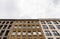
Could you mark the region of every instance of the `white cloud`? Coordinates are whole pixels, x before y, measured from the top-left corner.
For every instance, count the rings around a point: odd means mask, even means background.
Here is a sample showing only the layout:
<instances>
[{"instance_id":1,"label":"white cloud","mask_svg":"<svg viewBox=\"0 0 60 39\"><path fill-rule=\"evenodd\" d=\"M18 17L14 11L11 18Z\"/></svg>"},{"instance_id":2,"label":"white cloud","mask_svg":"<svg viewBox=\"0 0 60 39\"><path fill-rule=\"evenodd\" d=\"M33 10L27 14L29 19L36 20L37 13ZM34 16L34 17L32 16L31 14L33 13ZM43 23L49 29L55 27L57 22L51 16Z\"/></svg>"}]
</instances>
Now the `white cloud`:
<instances>
[{"instance_id":1,"label":"white cloud","mask_svg":"<svg viewBox=\"0 0 60 39\"><path fill-rule=\"evenodd\" d=\"M48 16L49 18L53 17L51 18L60 18L60 14L59 16L60 12L60 0L49 0L49 5L46 11L46 18Z\"/></svg>"},{"instance_id":2,"label":"white cloud","mask_svg":"<svg viewBox=\"0 0 60 39\"><path fill-rule=\"evenodd\" d=\"M60 18L60 14L59 16L60 12L60 0L0 0L0 18L17 18L21 19L19 18L23 19L28 18L26 19L31 18L35 18L33 19L38 18L56 18L54 17L59 18Z\"/></svg>"}]
</instances>

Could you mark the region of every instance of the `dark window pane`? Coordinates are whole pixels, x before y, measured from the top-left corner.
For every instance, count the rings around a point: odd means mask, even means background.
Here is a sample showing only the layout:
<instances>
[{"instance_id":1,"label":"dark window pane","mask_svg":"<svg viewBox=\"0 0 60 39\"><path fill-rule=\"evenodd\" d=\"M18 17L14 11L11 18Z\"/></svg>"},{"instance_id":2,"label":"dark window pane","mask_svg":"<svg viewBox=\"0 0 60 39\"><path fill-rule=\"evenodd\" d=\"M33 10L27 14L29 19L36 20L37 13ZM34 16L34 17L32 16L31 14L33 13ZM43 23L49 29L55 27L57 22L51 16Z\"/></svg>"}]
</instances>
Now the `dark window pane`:
<instances>
[{"instance_id":1,"label":"dark window pane","mask_svg":"<svg viewBox=\"0 0 60 39\"><path fill-rule=\"evenodd\" d=\"M55 29L55 27L53 25L49 25L50 29Z\"/></svg>"},{"instance_id":2,"label":"dark window pane","mask_svg":"<svg viewBox=\"0 0 60 39\"><path fill-rule=\"evenodd\" d=\"M60 25L57 25L57 28L60 29Z\"/></svg>"},{"instance_id":3,"label":"dark window pane","mask_svg":"<svg viewBox=\"0 0 60 39\"><path fill-rule=\"evenodd\" d=\"M54 39L52 38L47 38L50 39Z\"/></svg>"},{"instance_id":4,"label":"dark window pane","mask_svg":"<svg viewBox=\"0 0 60 39\"><path fill-rule=\"evenodd\" d=\"M48 25L49 24L53 24L49 21L46 21Z\"/></svg>"},{"instance_id":5,"label":"dark window pane","mask_svg":"<svg viewBox=\"0 0 60 39\"><path fill-rule=\"evenodd\" d=\"M56 38L56 39L60 39L60 38Z\"/></svg>"},{"instance_id":6,"label":"dark window pane","mask_svg":"<svg viewBox=\"0 0 60 39\"><path fill-rule=\"evenodd\" d=\"M1 23L4 24L6 22L4 21Z\"/></svg>"},{"instance_id":7,"label":"dark window pane","mask_svg":"<svg viewBox=\"0 0 60 39\"><path fill-rule=\"evenodd\" d=\"M59 36L59 33L55 30L53 31L52 31L54 35L55 36Z\"/></svg>"},{"instance_id":8,"label":"dark window pane","mask_svg":"<svg viewBox=\"0 0 60 39\"><path fill-rule=\"evenodd\" d=\"M47 25L43 25L43 29L48 29Z\"/></svg>"},{"instance_id":9,"label":"dark window pane","mask_svg":"<svg viewBox=\"0 0 60 39\"><path fill-rule=\"evenodd\" d=\"M45 21L41 21L42 24L46 24Z\"/></svg>"},{"instance_id":10,"label":"dark window pane","mask_svg":"<svg viewBox=\"0 0 60 39\"><path fill-rule=\"evenodd\" d=\"M0 25L0 30L3 26L4 25Z\"/></svg>"},{"instance_id":11,"label":"dark window pane","mask_svg":"<svg viewBox=\"0 0 60 39\"><path fill-rule=\"evenodd\" d=\"M58 24L58 22L57 21L53 21L54 24Z\"/></svg>"},{"instance_id":12,"label":"dark window pane","mask_svg":"<svg viewBox=\"0 0 60 39\"><path fill-rule=\"evenodd\" d=\"M50 33L51 32L46 30L46 32L45 30L46 36L52 36L52 34Z\"/></svg>"}]
</instances>

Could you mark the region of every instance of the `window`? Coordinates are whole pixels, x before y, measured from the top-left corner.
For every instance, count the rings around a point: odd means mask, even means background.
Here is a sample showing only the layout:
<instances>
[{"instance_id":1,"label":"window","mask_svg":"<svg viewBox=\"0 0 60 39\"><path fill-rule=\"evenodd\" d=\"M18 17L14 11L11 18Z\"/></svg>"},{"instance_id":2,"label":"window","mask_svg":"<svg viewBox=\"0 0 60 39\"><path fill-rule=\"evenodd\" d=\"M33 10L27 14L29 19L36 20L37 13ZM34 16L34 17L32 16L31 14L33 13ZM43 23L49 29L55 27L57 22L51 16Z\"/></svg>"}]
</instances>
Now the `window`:
<instances>
[{"instance_id":1,"label":"window","mask_svg":"<svg viewBox=\"0 0 60 39\"><path fill-rule=\"evenodd\" d=\"M1 23L4 24L6 22L4 21Z\"/></svg>"},{"instance_id":2,"label":"window","mask_svg":"<svg viewBox=\"0 0 60 39\"><path fill-rule=\"evenodd\" d=\"M38 25L37 28L40 28Z\"/></svg>"},{"instance_id":3,"label":"window","mask_svg":"<svg viewBox=\"0 0 60 39\"><path fill-rule=\"evenodd\" d=\"M26 32L23 32L23 35L26 35Z\"/></svg>"},{"instance_id":4,"label":"window","mask_svg":"<svg viewBox=\"0 0 60 39\"><path fill-rule=\"evenodd\" d=\"M17 27L20 29L21 27L22 26Z\"/></svg>"},{"instance_id":5,"label":"window","mask_svg":"<svg viewBox=\"0 0 60 39\"><path fill-rule=\"evenodd\" d=\"M31 21L31 23L36 23L33 21Z\"/></svg>"},{"instance_id":6,"label":"window","mask_svg":"<svg viewBox=\"0 0 60 39\"><path fill-rule=\"evenodd\" d=\"M0 30L3 26L4 25L0 25Z\"/></svg>"},{"instance_id":7,"label":"window","mask_svg":"<svg viewBox=\"0 0 60 39\"><path fill-rule=\"evenodd\" d=\"M60 39L60 38L56 38L56 39Z\"/></svg>"},{"instance_id":8,"label":"window","mask_svg":"<svg viewBox=\"0 0 60 39\"><path fill-rule=\"evenodd\" d=\"M7 20L6 24L10 23L8 22Z\"/></svg>"},{"instance_id":9,"label":"window","mask_svg":"<svg viewBox=\"0 0 60 39\"><path fill-rule=\"evenodd\" d=\"M26 29L26 26L23 26L24 29Z\"/></svg>"},{"instance_id":10,"label":"window","mask_svg":"<svg viewBox=\"0 0 60 39\"><path fill-rule=\"evenodd\" d=\"M19 22L22 23L22 21Z\"/></svg>"},{"instance_id":11,"label":"window","mask_svg":"<svg viewBox=\"0 0 60 39\"><path fill-rule=\"evenodd\" d=\"M36 26L32 26L33 30L35 27Z\"/></svg>"},{"instance_id":12,"label":"window","mask_svg":"<svg viewBox=\"0 0 60 39\"><path fill-rule=\"evenodd\" d=\"M28 35L31 35L31 33L28 33Z\"/></svg>"},{"instance_id":13,"label":"window","mask_svg":"<svg viewBox=\"0 0 60 39\"><path fill-rule=\"evenodd\" d=\"M16 32L12 32L12 35L16 35Z\"/></svg>"},{"instance_id":14,"label":"window","mask_svg":"<svg viewBox=\"0 0 60 39\"><path fill-rule=\"evenodd\" d=\"M10 25L9 24L8 29L10 29L12 25Z\"/></svg>"},{"instance_id":15,"label":"window","mask_svg":"<svg viewBox=\"0 0 60 39\"><path fill-rule=\"evenodd\" d=\"M12 21L9 23L12 24L14 22Z\"/></svg>"},{"instance_id":16,"label":"window","mask_svg":"<svg viewBox=\"0 0 60 39\"><path fill-rule=\"evenodd\" d=\"M49 21L47 21L47 24L53 24Z\"/></svg>"},{"instance_id":17,"label":"window","mask_svg":"<svg viewBox=\"0 0 60 39\"><path fill-rule=\"evenodd\" d=\"M43 29L48 29L47 25L43 25Z\"/></svg>"},{"instance_id":18,"label":"window","mask_svg":"<svg viewBox=\"0 0 60 39\"><path fill-rule=\"evenodd\" d=\"M46 24L45 21L41 21L42 24Z\"/></svg>"},{"instance_id":19,"label":"window","mask_svg":"<svg viewBox=\"0 0 60 39\"><path fill-rule=\"evenodd\" d=\"M1 37L5 31L6 30L2 30L0 34Z\"/></svg>"},{"instance_id":20,"label":"window","mask_svg":"<svg viewBox=\"0 0 60 39\"><path fill-rule=\"evenodd\" d=\"M30 23L30 21L27 22Z\"/></svg>"},{"instance_id":21,"label":"window","mask_svg":"<svg viewBox=\"0 0 60 39\"><path fill-rule=\"evenodd\" d=\"M58 22L57 21L53 21L54 24L58 24Z\"/></svg>"},{"instance_id":22,"label":"window","mask_svg":"<svg viewBox=\"0 0 60 39\"><path fill-rule=\"evenodd\" d=\"M52 38L47 38L50 39L54 39Z\"/></svg>"},{"instance_id":23,"label":"window","mask_svg":"<svg viewBox=\"0 0 60 39\"><path fill-rule=\"evenodd\" d=\"M57 28L60 29L60 25L57 25Z\"/></svg>"},{"instance_id":24,"label":"window","mask_svg":"<svg viewBox=\"0 0 60 39\"><path fill-rule=\"evenodd\" d=\"M45 30L46 36L51 36L53 35L49 32L51 31Z\"/></svg>"},{"instance_id":25,"label":"window","mask_svg":"<svg viewBox=\"0 0 60 39\"><path fill-rule=\"evenodd\" d=\"M26 23L26 21L23 22Z\"/></svg>"},{"instance_id":26,"label":"window","mask_svg":"<svg viewBox=\"0 0 60 39\"><path fill-rule=\"evenodd\" d=\"M55 29L55 27L53 25L49 25L50 29Z\"/></svg>"},{"instance_id":27,"label":"window","mask_svg":"<svg viewBox=\"0 0 60 39\"><path fill-rule=\"evenodd\" d=\"M3 29L6 29L7 25L4 25Z\"/></svg>"},{"instance_id":28,"label":"window","mask_svg":"<svg viewBox=\"0 0 60 39\"><path fill-rule=\"evenodd\" d=\"M39 21L36 21L36 24L39 24Z\"/></svg>"},{"instance_id":29,"label":"window","mask_svg":"<svg viewBox=\"0 0 60 39\"><path fill-rule=\"evenodd\" d=\"M33 32L33 35L37 35L37 33L35 32Z\"/></svg>"},{"instance_id":30,"label":"window","mask_svg":"<svg viewBox=\"0 0 60 39\"><path fill-rule=\"evenodd\" d=\"M28 32L28 35L30 35L32 34Z\"/></svg>"},{"instance_id":31,"label":"window","mask_svg":"<svg viewBox=\"0 0 60 39\"><path fill-rule=\"evenodd\" d=\"M53 32L54 36L59 36L59 33L55 30L51 31Z\"/></svg>"},{"instance_id":32,"label":"window","mask_svg":"<svg viewBox=\"0 0 60 39\"><path fill-rule=\"evenodd\" d=\"M14 26L15 30L17 27L18 26Z\"/></svg>"},{"instance_id":33,"label":"window","mask_svg":"<svg viewBox=\"0 0 60 39\"><path fill-rule=\"evenodd\" d=\"M28 26L28 29L32 28L30 27L32 26Z\"/></svg>"},{"instance_id":34,"label":"window","mask_svg":"<svg viewBox=\"0 0 60 39\"><path fill-rule=\"evenodd\" d=\"M1 20L0 22L1 24Z\"/></svg>"},{"instance_id":35,"label":"window","mask_svg":"<svg viewBox=\"0 0 60 39\"><path fill-rule=\"evenodd\" d=\"M9 30L7 30L5 34L5 36L7 36L9 32Z\"/></svg>"},{"instance_id":36,"label":"window","mask_svg":"<svg viewBox=\"0 0 60 39\"><path fill-rule=\"evenodd\" d=\"M18 32L17 35L21 35L21 32Z\"/></svg>"},{"instance_id":37,"label":"window","mask_svg":"<svg viewBox=\"0 0 60 39\"><path fill-rule=\"evenodd\" d=\"M3 39L7 39L7 37L3 37Z\"/></svg>"},{"instance_id":38,"label":"window","mask_svg":"<svg viewBox=\"0 0 60 39\"><path fill-rule=\"evenodd\" d=\"M28 35L31 35L31 31L28 31Z\"/></svg>"},{"instance_id":39,"label":"window","mask_svg":"<svg viewBox=\"0 0 60 39\"><path fill-rule=\"evenodd\" d=\"M38 35L42 35L42 33L40 32L38 32Z\"/></svg>"}]
</instances>

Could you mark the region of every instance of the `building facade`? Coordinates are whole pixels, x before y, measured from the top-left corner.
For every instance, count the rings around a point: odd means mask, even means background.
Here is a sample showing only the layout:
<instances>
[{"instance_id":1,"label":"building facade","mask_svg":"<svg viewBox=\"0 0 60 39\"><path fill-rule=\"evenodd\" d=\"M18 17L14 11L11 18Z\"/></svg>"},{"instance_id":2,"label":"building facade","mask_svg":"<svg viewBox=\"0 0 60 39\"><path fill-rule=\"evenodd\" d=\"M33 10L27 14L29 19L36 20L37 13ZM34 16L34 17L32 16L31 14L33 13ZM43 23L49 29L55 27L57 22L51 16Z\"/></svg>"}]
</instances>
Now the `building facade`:
<instances>
[{"instance_id":1,"label":"building facade","mask_svg":"<svg viewBox=\"0 0 60 39\"><path fill-rule=\"evenodd\" d=\"M0 19L0 39L60 39L60 19Z\"/></svg>"}]
</instances>

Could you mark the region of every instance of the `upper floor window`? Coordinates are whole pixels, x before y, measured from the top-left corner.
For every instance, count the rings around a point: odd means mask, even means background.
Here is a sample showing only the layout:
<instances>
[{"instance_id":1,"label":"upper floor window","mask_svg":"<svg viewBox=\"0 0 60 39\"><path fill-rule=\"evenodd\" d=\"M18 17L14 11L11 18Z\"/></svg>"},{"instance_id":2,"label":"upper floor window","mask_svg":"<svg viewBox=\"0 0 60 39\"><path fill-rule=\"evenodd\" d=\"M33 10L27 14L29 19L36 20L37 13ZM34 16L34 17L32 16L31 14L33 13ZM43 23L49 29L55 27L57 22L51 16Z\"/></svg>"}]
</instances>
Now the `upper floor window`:
<instances>
[{"instance_id":1,"label":"upper floor window","mask_svg":"<svg viewBox=\"0 0 60 39\"><path fill-rule=\"evenodd\" d=\"M47 38L50 39L54 39L52 38Z\"/></svg>"},{"instance_id":2,"label":"upper floor window","mask_svg":"<svg viewBox=\"0 0 60 39\"><path fill-rule=\"evenodd\" d=\"M0 29L1 29L3 25L0 25Z\"/></svg>"},{"instance_id":3,"label":"upper floor window","mask_svg":"<svg viewBox=\"0 0 60 39\"><path fill-rule=\"evenodd\" d=\"M21 35L21 32L17 32L17 35Z\"/></svg>"},{"instance_id":4,"label":"upper floor window","mask_svg":"<svg viewBox=\"0 0 60 39\"><path fill-rule=\"evenodd\" d=\"M35 23L35 21L31 21L31 23Z\"/></svg>"},{"instance_id":5,"label":"upper floor window","mask_svg":"<svg viewBox=\"0 0 60 39\"><path fill-rule=\"evenodd\" d=\"M24 29L26 29L26 26L23 26Z\"/></svg>"},{"instance_id":6,"label":"upper floor window","mask_svg":"<svg viewBox=\"0 0 60 39\"><path fill-rule=\"evenodd\" d=\"M19 27L15 26L14 26L15 29Z\"/></svg>"},{"instance_id":7,"label":"upper floor window","mask_svg":"<svg viewBox=\"0 0 60 39\"><path fill-rule=\"evenodd\" d=\"M36 28L41 28L38 26L36 26Z\"/></svg>"},{"instance_id":8,"label":"upper floor window","mask_svg":"<svg viewBox=\"0 0 60 39\"><path fill-rule=\"evenodd\" d=\"M26 23L26 21L23 22Z\"/></svg>"},{"instance_id":9,"label":"upper floor window","mask_svg":"<svg viewBox=\"0 0 60 39\"><path fill-rule=\"evenodd\" d=\"M33 30L35 27L36 26L32 26Z\"/></svg>"},{"instance_id":10,"label":"upper floor window","mask_svg":"<svg viewBox=\"0 0 60 39\"><path fill-rule=\"evenodd\" d=\"M60 29L60 25L57 25L57 28Z\"/></svg>"},{"instance_id":11,"label":"upper floor window","mask_svg":"<svg viewBox=\"0 0 60 39\"><path fill-rule=\"evenodd\" d=\"M45 30L46 36L51 36L53 35L49 32L51 31Z\"/></svg>"},{"instance_id":12,"label":"upper floor window","mask_svg":"<svg viewBox=\"0 0 60 39\"><path fill-rule=\"evenodd\" d=\"M1 24L1 20L0 22Z\"/></svg>"},{"instance_id":13,"label":"upper floor window","mask_svg":"<svg viewBox=\"0 0 60 39\"><path fill-rule=\"evenodd\" d=\"M19 29L23 27L22 26L18 26Z\"/></svg>"},{"instance_id":14,"label":"upper floor window","mask_svg":"<svg viewBox=\"0 0 60 39\"><path fill-rule=\"evenodd\" d=\"M42 24L46 24L45 21L41 21Z\"/></svg>"},{"instance_id":15,"label":"upper floor window","mask_svg":"<svg viewBox=\"0 0 60 39\"><path fill-rule=\"evenodd\" d=\"M31 31L28 31L28 35L31 35Z\"/></svg>"},{"instance_id":16,"label":"upper floor window","mask_svg":"<svg viewBox=\"0 0 60 39\"><path fill-rule=\"evenodd\" d=\"M58 22L57 21L53 21L54 24L58 24Z\"/></svg>"},{"instance_id":17,"label":"upper floor window","mask_svg":"<svg viewBox=\"0 0 60 39\"><path fill-rule=\"evenodd\" d=\"M4 21L1 23L4 24L6 22Z\"/></svg>"},{"instance_id":18,"label":"upper floor window","mask_svg":"<svg viewBox=\"0 0 60 39\"><path fill-rule=\"evenodd\" d=\"M8 24L10 22L8 21L5 23Z\"/></svg>"},{"instance_id":19,"label":"upper floor window","mask_svg":"<svg viewBox=\"0 0 60 39\"><path fill-rule=\"evenodd\" d=\"M32 26L28 26L28 29L32 28L30 27Z\"/></svg>"},{"instance_id":20,"label":"upper floor window","mask_svg":"<svg viewBox=\"0 0 60 39\"><path fill-rule=\"evenodd\" d=\"M12 24L14 22L12 21L9 23Z\"/></svg>"},{"instance_id":21,"label":"upper floor window","mask_svg":"<svg viewBox=\"0 0 60 39\"><path fill-rule=\"evenodd\" d=\"M43 29L48 29L47 25L43 25Z\"/></svg>"},{"instance_id":22,"label":"upper floor window","mask_svg":"<svg viewBox=\"0 0 60 39\"><path fill-rule=\"evenodd\" d=\"M60 39L60 38L56 38L56 39Z\"/></svg>"},{"instance_id":23,"label":"upper floor window","mask_svg":"<svg viewBox=\"0 0 60 39\"><path fill-rule=\"evenodd\" d=\"M27 22L30 23L30 21Z\"/></svg>"},{"instance_id":24,"label":"upper floor window","mask_svg":"<svg viewBox=\"0 0 60 39\"><path fill-rule=\"evenodd\" d=\"M40 32L38 32L38 35L42 35L42 33Z\"/></svg>"},{"instance_id":25,"label":"upper floor window","mask_svg":"<svg viewBox=\"0 0 60 39\"><path fill-rule=\"evenodd\" d=\"M55 27L53 25L49 25L50 29L55 29Z\"/></svg>"},{"instance_id":26,"label":"upper floor window","mask_svg":"<svg viewBox=\"0 0 60 39\"><path fill-rule=\"evenodd\" d=\"M16 35L16 34L15 30L13 33L12 31L12 35Z\"/></svg>"},{"instance_id":27,"label":"upper floor window","mask_svg":"<svg viewBox=\"0 0 60 39\"><path fill-rule=\"evenodd\" d=\"M39 21L36 21L36 24L39 24Z\"/></svg>"},{"instance_id":28,"label":"upper floor window","mask_svg":"<svg viewBox=\"0 0 60 39\"><path fill-rule=\"evenodd\" d=\"M26 35L26 32L21 33L24 35Z\"/></svg>"},{"instance_id":29,"label":"upper floor window","mask_svg":"<svg viewBox=\"0 0 60 39\"><path fill-rule=\"evenodd\" d=\"M49 21L46 21L48 25L49 24L53 24Z\"/></svg>"},{"instance_id":30,"label":"upper floor window","mask_svg":"<svg viewBox=\"0 0 60 39\"><path fill-rule=\"evenodd\" d=\"M37 35L37 33L35 32L33 32L33 35Z\"/></svg>"},{"instance_id":31,"label":"upper floor window","mask_svg":"<svg viewBox=\"0 0 60 39\"><path fill-rule=\"evenodd\" d=\"M54 36L59 36L59 33L55 30L51 31L53 32Z\"/></svg>"}]
</instances>

